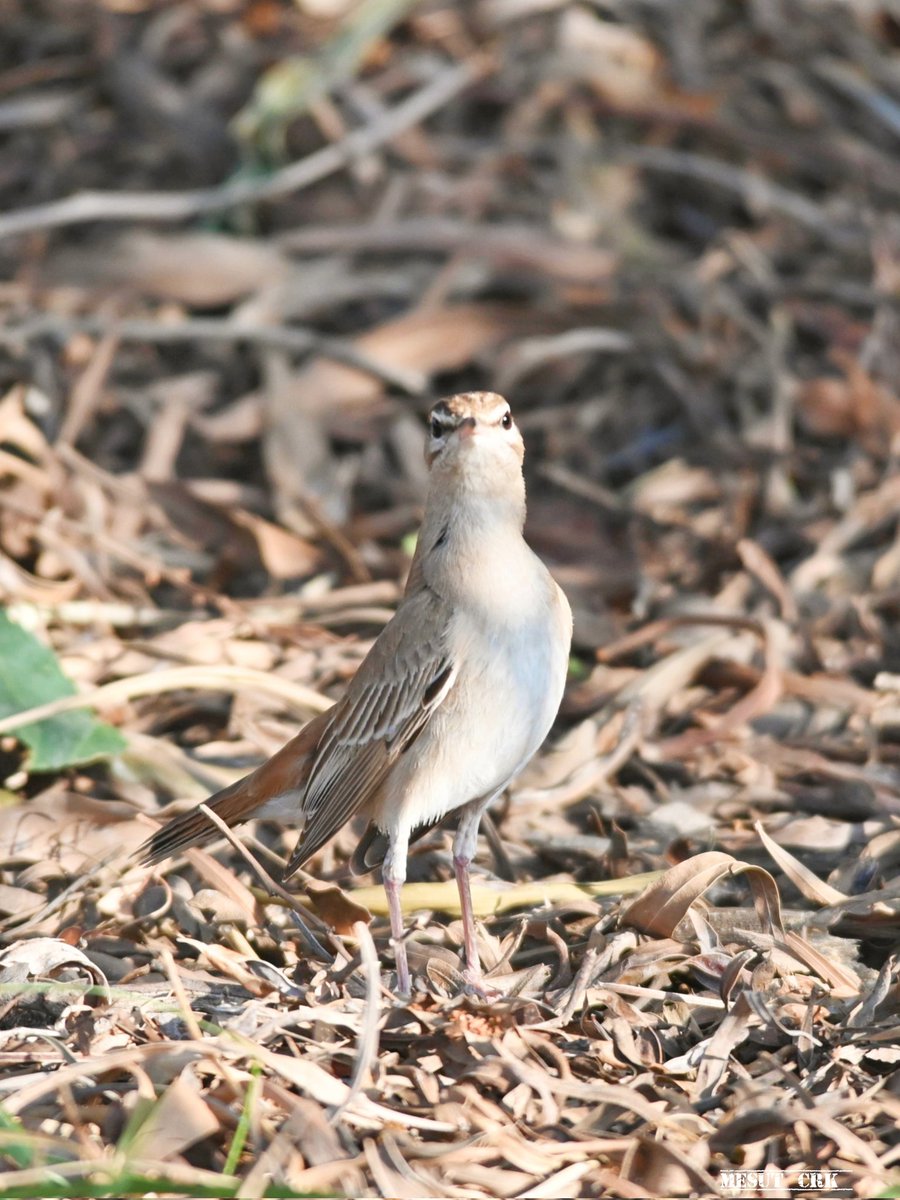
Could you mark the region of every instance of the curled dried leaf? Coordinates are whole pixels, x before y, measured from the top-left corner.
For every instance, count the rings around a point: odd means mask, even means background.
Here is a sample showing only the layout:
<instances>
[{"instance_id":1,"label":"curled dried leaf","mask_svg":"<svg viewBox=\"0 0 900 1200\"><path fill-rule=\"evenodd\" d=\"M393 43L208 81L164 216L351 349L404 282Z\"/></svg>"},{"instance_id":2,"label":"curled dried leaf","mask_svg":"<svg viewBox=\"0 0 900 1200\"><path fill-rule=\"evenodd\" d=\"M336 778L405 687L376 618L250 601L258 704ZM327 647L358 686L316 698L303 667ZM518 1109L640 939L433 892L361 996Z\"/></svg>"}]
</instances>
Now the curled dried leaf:
<instances>
[{"instance_id":1,"label":"curled dried leaf","mask_svg":"<svg viewBox=\"0 0 900 1200\"><path fill-rule=\"evenodd\" d=\"M713 885L729 875L746 874L752 891L755 907L764 930L771 932L782 929L778 889L772 876L766 870L735 860L732 856L716 851L710 851L693 857L678 864L649 885L645 891L621 912L621 923L630 925L651 936L671 937L692 906Z\"/></svg>"}]
</instances>

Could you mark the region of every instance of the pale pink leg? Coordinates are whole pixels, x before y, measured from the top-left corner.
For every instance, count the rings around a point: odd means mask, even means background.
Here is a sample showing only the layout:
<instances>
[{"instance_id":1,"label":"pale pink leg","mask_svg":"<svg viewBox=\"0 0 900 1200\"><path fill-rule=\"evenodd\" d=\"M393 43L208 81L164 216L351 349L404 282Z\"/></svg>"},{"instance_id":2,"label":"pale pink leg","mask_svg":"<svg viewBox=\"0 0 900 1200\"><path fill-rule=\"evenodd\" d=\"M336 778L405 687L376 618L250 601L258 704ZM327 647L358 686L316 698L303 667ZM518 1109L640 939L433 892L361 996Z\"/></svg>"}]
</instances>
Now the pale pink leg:
<instances>
[{"instance_id":1,"label":"pale pink leg","mask_svg":"<svg viewBox=\"0 0 900 1200\"><path fill-rule=\"evenodd\" d=\"M453 862L460 900L464 942L464 951L466 966L466 977L469 982L476 983L481 979L481 970L471 892L469 871L470 859L454 855Z\"/></svg>"},{"instance_id":2,"label":"pale pink leg","mask_svg":"<svg viewBox=\"0 0 900 1200\"><path fill-rule=\"evenodd\" d=\"M390 837L382 869L383 882L388 904L392 936L398 980L398 993L407 996L411 995L411 982L404 931L404 923L401 902L401 889L406 877L408 841L408 834L397 834Z\"/></svg>"},{"instance_id":3,"label":"pale pink leg","mask_svg":"<svg viewBox=\"0 0 900 1200\"><path fill-rule=\"evenodd\" d=\"M476 849L479 824L484 805L479 805L464 810L460 818L453 846L453 862L460 900L466 969L465 974L467 981L479 989L482 976L471 893L469 868Z\"/></svg>"},{"instance_id":4,"label":"pale pink leg","mask_svg":"<svg viewBox=\"0 0 900 1200\"><path fill-rule=\"evenodd\" d=\"M400 898L402 883L385 877L384 884L389 908L391 929L398 980L398 992L408 996L411 992L411 983L408 963L406 943L404 937L404 923Z\"/></svg>"}]
</instances>

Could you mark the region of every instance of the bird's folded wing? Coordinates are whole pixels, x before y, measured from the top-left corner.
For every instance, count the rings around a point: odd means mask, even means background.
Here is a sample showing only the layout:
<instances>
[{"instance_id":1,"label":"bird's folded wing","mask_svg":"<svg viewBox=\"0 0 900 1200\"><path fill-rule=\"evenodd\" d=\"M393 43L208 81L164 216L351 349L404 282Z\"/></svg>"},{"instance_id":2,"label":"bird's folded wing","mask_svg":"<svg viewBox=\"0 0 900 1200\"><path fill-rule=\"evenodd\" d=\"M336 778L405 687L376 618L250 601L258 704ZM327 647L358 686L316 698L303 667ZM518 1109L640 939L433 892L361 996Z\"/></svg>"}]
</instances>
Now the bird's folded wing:
<instances>
[{"instance_id":1,"label":"bird's folded wing","mask_svg":"<svg viewBox=\"0 0 900 1200\"><path fill-rule=\"evenodd\" d=\"M302 806L306 818L301 839L285 871L286 878L323 845L342 825L377 795L393 762L417 738L453 686L457 671L447 652L446 639L449 611L445 602L427 587L407 600L373 646L333 713L319 746L310 773Z\"/></svg>"}]
</instances>

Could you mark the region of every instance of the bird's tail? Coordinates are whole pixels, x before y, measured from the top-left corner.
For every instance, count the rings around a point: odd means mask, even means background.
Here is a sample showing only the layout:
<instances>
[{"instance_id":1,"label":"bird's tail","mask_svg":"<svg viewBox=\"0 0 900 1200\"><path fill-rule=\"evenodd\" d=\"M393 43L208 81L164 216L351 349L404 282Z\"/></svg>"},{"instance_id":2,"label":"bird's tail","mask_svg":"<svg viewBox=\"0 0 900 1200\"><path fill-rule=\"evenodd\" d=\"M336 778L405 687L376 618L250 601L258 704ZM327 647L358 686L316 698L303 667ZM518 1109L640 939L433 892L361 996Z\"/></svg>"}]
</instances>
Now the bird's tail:
<instances>
[{"instance_id":1,"label":"bird's tail","mask_svg":"<svg viewBox=\"0 0 900 1200\"><path fill-rule=\"evenodd\" d=\"M220 831L197 807L171 819L151 836L138 850L138 856L144 865L157 863L177 852L193 846L203 845L220 836ZM228 826L232 827L252 817L256 808L247 803L246 787L251 777L248 776L217 793L205 802Z\"/></svg>"},{"instance_id":2,"label":"bird's tail","mask_svg":"<svg viewBox=\"0 0 900 1200\"><path fill-rule=\"evenodd\" d=\"M298 823L302 820L304 791L317 747L324 729L327 713L323 713L305 726L298 735L252 773L216 793L206 803L230 828L255 817L290 817ZM179 851L210 842L220 835L220 831L198 808L172 818L139 848L136 856L144 864L154 864Z\"/></svg>"}]
</instances>

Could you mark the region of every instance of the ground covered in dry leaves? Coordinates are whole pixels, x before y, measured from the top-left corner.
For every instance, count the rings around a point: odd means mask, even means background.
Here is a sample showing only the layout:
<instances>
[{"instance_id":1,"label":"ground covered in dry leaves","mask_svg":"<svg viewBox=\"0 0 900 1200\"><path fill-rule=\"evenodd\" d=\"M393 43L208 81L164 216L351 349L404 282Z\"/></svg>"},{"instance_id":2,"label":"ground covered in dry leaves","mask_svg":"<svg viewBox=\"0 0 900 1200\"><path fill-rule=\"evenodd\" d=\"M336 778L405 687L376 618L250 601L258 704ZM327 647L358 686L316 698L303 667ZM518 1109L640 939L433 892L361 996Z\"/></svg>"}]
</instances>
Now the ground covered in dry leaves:
<instances>
[{"instance_id":1,"label":"ground covered in dry leaves","mask_svg":"<svg viewBox=\"0 0 900 1200\"><path fill-rule=\"evenodd\" d=\"M0 0L0 580L6 640L29 630L120 737L111 758L48 763L26 737L58 749L57 724L26 727L9 701L0 719L0 1195L752 1196L760 1182L721 1173L778 1167L767 1194L883 1195L900 1186L900 1029L896 964L900 886L900 218L900 16L888 2L811 0L574 3L567 0L336 4L257 0ZM576 616L572 678L551 744L493 813L481 847L482 952L500 1001L460 994L458 920L446 829L417 845L407 894L416 995L396 1000L381 887L349 876L350 829L317 857L291 895L279 895L234 847L191 852L152 871L129 859L165 803L193 804L270 753L339 693L398 599L422 507L421 422L429 398L473 386L509 394L528 442L529 536L567 590ZM292 832L259 825L245 839L261 870L276 875ZM0 666L7 691L43 674L9 649ZM63 697L39 714L52 723L73 703Z\"/></svg>"}]
</instances>

